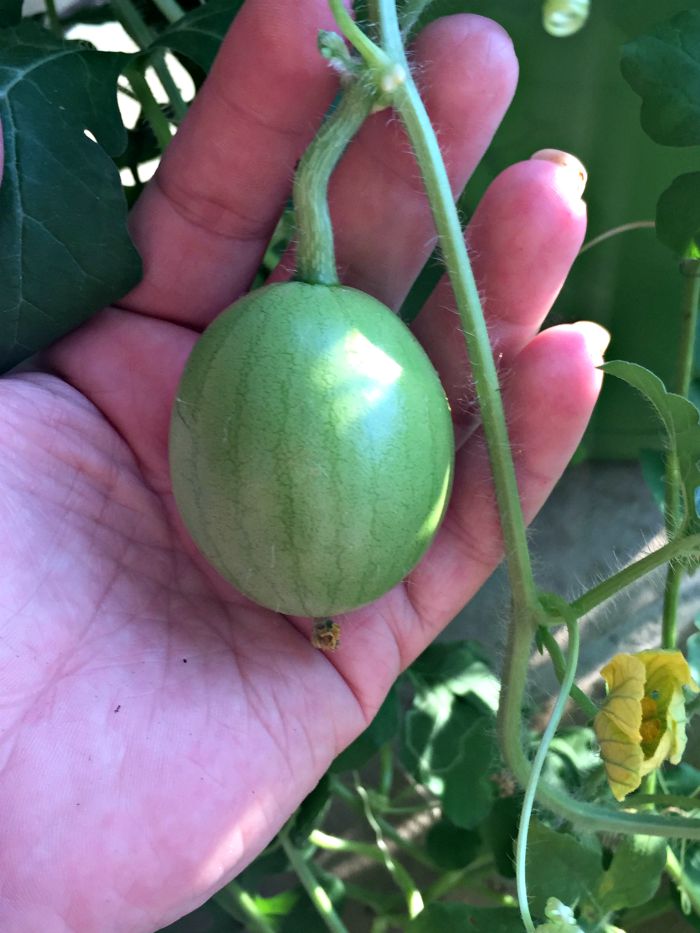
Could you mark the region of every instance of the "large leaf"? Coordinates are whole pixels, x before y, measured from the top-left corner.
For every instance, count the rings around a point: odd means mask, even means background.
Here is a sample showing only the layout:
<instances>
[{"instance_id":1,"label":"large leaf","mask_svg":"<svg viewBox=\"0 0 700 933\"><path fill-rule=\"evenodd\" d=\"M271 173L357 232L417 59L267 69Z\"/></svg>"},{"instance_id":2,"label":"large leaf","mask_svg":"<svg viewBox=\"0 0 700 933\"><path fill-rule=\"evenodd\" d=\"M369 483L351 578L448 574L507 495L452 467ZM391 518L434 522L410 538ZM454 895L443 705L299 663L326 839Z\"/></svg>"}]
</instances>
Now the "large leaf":
<instances>
[{"instance_id":1,"label":"large leaf","mask_svg":"<svg viewBox=\"0 0 700 933\"><path fill-rule=\"evenodd\" d=\"M0 0L0 28L15 25L21 20L22 0Z\"/></svg>"},{"instance_id":2,"label":"large leaf","mask_svg":"<svg viewBox=\"0 0 700 933\"><path fill-rule=\"evenodd\" d=\"M611 864L598 883L595 898L597 903L603 911L611 911L641 905L651 899L658 888L666 862L666 842L663 838L646 836L633 836L625 838L615 852Z\"/></svg>"},{"instance_id":3,"label":"large leaf","mask_svg":"<svg viewBox=\"0 0 700 933\"><path fill-rule=\"evenodd\" d=\"M166 47L185 56L193 61L206 71L210 69L222 41L236 14L243 4L243 0L209 0L205 4L193 10L162 32L152 45L159 47Z\"/></svg>"},{"instance_id":4,"label":"large leaf","mask_svg":"<svg viewBox=\"0 0 700 933\"><path fill-rule=\"evenodd\" d=\"M425 842L426 852L437 866L446 870L452 870L464 868L472 862L479 853L481 846L481 837L477 832L456 826L448 820L444 819L432 825L427 834Z\"/></svg>"},{"instance_id":5,"label":"large leaf","mask_svg":"<svg viewBox=\"0 0 700 933\"><path fill-rule=\"evenodd\" d=\"M469 641L433 643L411 664L410 672L413 678L430 687L442 685L455 695L467 698L495 713L498 708L500 682L488 666L478 645Z\"/></svg>"},{"instance_id":6,"label":"large leaf","mask_svg":"<svg viewBox=\"0 0 700 933\"><path fill-rule=\"evenodd\" d=\"M584 842L566 833L556 832L537 820L532 820L529 832L527 854L527 885L533 913L543 917L547 900L554 897L565 903L571 904L590 897L596 889L602 870L602 854L591 841Z\"/></svg>"},{"instance_id":7,"label":"large leaf","mask_svg":"<svg viewBox=\"0 0 700 933\"><path fill-rule=\"evenodd\" d=\"M623 49L621 65L623 75L632 87L642 98L641 123L648 135L658 143L675 146L691 146L700 144L700 11L689 9L660 24L649 33L626 44Z\"/></svg>"},{"instance_id":8,"label":"large leaf","mask_svg":"<svg viewBox=\"0 0 700 933\"><path fill-rule=\"evenodd\" d=\"M117 154L127 141L116 102L116 80L126 56L88 50L80 43L59 40L32 22L24 22L20 27L0 30L0 109L5 151L5 164L0 196L0 369L6 370L75 327L106 304L120 297L139 280L140 262L126 231L126 205L117 170L107 153ZM86 128L96 137L98 145L84 134Z\"/></svg>"},{"instance_id":9,"label":"large leaf","mask_svg":"<svg viewBox=\"0 0 700 933\"><path fill-rule=\"evenodd\" d=\"M441 798L444 814L457 826L467 829L475 828L488 815L494 800L495 786L491 778L498 759L494 735L495 729L493 715L478 710L442 684L417 696L404 721L402 757L409 770L437 796Z\"/></svg>"},{"instance_id":10,"label":"large leaf","mask_svg":"<svg viewBox=\"0 0 700 933\"><path fill-rule=\"evenodd\" d=\"M656 220L656 230L659 240L675 252L677 256L697 258L700 254L700 171L683 174L676 178L668 188L661 194L657 203Z\"/></svg>"},{"instance_id":11,"label":"large leaf","mask_svg":"<svg viewBox=\"0 0 700 933\"><path fill-rule=\"evenodd\" d=\"M654 407L666 430L669 448L677 456L682 482L688 528L699 526L696 504L696 492L700 487L700 429L698 409L687 399L677 394L668 392L662 382L655 374L636 364L622 361L613 361L603 366L604 371L625 381L642 393Z\"/></svg>"}]
</instances>

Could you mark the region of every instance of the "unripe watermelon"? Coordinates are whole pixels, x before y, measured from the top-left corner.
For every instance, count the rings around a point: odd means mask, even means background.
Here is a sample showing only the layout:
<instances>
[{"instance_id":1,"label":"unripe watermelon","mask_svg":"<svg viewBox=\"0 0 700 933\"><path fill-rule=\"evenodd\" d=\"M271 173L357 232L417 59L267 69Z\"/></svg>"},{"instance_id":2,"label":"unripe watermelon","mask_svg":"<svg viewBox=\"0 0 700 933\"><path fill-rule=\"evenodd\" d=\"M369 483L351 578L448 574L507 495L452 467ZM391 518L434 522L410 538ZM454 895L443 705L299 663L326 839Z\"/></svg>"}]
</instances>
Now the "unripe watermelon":
<instances>
[{"instance_id":1,"label":"unripe watermelon","mask_svg":"<svg viewBox=\"0 0 700 933\"><path fill-rule=\"evenodd\" d=\"M324 617L347 611L380 597L408 573L427 549L443 516L451 489L454 455L453 432L446 396L429 359L403 323L382 303L352 288L286 283L255 290L220 315L196 343L179 386L171 423L170 452L173 492L183 520L202 553L222 575L258 604L289 614Z\"/></svg>"}]
</instances>

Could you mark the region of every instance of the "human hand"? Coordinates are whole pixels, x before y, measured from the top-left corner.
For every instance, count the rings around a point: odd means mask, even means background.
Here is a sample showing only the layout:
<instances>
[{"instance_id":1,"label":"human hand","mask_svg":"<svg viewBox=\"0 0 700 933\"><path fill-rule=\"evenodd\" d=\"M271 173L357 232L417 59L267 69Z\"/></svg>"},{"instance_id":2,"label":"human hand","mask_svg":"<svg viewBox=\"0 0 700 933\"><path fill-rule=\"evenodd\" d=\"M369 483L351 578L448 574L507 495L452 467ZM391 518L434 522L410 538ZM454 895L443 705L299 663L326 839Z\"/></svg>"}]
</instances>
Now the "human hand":
<instances>
[{"instance_id":1,"label":"human hand","mask_svg":"<svg viewBox=\"0 0 700 933\"><path fill-rule=\"evenodd\" d=\"M478 588L501 558L501 541L483 440L475 425L462 339L448 286L442 284L415 325L448 389L461 439L450 511L432 548L404 585L344 619L344 643L332 657L310 647L306 620L290 620L250 604L204 564L182 529L173 506L167 468L167 424L178 379L199 330L247 288L290 189L293 168L334 94L334 78L316 51L316 30L333 26L324 0L248 0L190 114L133 214L132 229L145 261L145 279L128 297L55 346L46 358L50 372L14 374L0 381L2 540L0 598L0 806L6 818L0 858L0 927L3 933L153 931L195 907L246 865L271 838L337 755L367 725L396 676L438 633ZM581 244L586 219L574 174L539 158L513 166L494 182L471 223L469 240L494 344L506 374L504 393L525 514L533 517L561 473L582 434L598 390L599 332L593 325L555 328L536 334ZM433 228L418 174L401 129L385 113L372 116L335 175L331 196L342 279L397 307L433 246ZM459 16L436 22L418 40L414 55L429 112L437 126L455 188L461 188L489 143L514 90L517 69L510 41L496 25L476 16Z\"/></svg>"}]
</instances>

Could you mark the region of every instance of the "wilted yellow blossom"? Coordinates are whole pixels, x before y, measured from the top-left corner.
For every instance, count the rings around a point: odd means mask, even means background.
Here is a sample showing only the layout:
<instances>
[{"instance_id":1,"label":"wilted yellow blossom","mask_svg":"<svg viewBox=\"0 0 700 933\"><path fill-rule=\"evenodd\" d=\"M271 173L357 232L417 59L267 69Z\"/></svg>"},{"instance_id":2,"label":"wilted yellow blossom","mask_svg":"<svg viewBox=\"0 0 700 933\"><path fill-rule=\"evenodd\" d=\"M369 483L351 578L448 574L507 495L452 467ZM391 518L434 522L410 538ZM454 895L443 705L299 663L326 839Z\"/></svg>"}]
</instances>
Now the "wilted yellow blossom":
<instances>
[{"instance_id":1,"label":"wilted yellow blossom","mask_svg":"<svg viewBox=\"0 0 700 933\"><path fill-rule=\"evenodd\" d=\"M595 720L594 725L611 790L619 801L640 786L642 778L668 759L675 765L681 760L686 744L684 686L698 693L700 689L693 679L686 660L678 650L649 650L633 654L618 654L600 671L608 686L608 696Z\"/></svg>"}]
</instances>

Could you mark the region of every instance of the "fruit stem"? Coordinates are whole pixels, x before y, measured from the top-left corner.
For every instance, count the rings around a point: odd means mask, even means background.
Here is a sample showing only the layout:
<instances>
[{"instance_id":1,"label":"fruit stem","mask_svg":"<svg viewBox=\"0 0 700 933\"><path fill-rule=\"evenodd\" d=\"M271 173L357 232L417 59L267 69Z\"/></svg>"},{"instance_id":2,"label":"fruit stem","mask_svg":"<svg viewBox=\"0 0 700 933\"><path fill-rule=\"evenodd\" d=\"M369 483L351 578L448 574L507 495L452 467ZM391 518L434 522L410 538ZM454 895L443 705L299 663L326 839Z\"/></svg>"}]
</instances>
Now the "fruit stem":
<instances>
[{"instance_id":1,"label":"fruit stem","mask_svg":"<svg viewBox=\"0 0 700 933\"><path fill-rule=\"evenodd\" d=\"M369 113L374 97L355 79L343 92L335 108L328 117L301 159L294 182L293 197L297 229L297 279L310 284L339 285L336 266L333 231L328 202L328 186L330 177L345 149Z\"/></svg>"}]
</instances>

